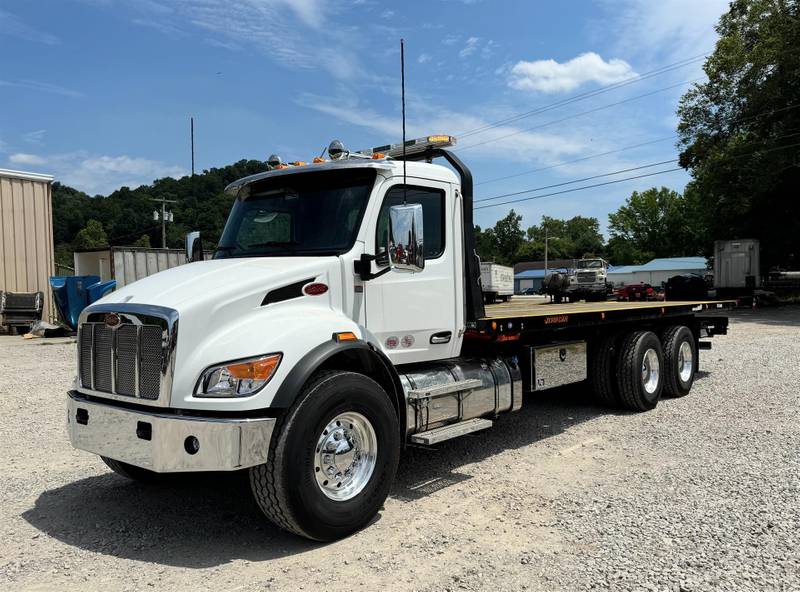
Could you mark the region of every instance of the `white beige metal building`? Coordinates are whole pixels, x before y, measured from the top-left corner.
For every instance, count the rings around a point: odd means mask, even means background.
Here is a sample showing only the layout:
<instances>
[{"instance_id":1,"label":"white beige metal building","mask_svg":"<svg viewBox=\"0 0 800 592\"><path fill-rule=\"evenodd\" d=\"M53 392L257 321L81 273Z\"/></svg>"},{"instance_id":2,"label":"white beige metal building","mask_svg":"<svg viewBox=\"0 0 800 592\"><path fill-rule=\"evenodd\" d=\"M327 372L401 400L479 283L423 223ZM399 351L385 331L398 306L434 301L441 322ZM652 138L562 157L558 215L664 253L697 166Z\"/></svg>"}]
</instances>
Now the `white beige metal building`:
<instances>
[{"instance_id":1,"label":"white beige metal building","mask_svg":"<svg viewBox=\"0 0 800 592\"><path fill-rule=\"evenodd\" d=\"M0 290L15 292L44 292L45 298L42 319L49 320L54 314L53 303L48 277L54 274L54 255L52 209L52 176L40 174L0 169Z\"/></svg>"}]
</instances>

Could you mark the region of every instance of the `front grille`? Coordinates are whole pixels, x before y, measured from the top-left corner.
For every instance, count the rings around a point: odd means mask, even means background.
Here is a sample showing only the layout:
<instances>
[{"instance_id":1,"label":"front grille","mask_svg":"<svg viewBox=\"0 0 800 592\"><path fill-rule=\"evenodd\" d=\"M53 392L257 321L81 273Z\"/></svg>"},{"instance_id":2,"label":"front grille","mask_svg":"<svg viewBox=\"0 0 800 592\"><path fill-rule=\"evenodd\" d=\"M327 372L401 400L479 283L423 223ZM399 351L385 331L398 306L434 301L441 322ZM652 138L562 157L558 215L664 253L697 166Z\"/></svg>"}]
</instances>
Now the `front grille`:
<instances>
[{"instance_id":1,"label":"front grille","mask_svg":"<svg viewBox=\"0 0 800 592\"><path fill-rule=\"evenodd\" d=\"M583 283L593 283L596 278L595 272L579 272L577 275L578 282Z\"/></svg>"},{"instance_id":2,"label":"front grille","mask_svg":"<svg viewBox=\"0 0 800 592\"><path fill-rule=\"evenodd\" d=\"M106 393L152 400L159 400L161 393L161 383L165 352L164 341L164 332L161 326L125 324L112 328L103 323L84 323L80 326L79 339L79 374L82 387L93 390Z\"/></svg>"}]
</instances>

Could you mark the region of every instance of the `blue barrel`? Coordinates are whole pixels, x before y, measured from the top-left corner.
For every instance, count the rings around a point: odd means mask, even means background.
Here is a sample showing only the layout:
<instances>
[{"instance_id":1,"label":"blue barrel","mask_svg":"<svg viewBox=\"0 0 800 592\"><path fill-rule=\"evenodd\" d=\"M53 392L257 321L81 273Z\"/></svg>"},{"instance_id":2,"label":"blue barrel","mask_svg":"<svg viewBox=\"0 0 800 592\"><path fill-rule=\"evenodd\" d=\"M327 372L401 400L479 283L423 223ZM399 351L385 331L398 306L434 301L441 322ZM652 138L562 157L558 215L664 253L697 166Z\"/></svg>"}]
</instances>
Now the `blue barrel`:
<instances>
[{"instance_id":1,"label":"blue barrel","mask_svg":"<svg viewBox=\"0 0 800 592\"><path fill-rule=\"evenodd\" d=\"M51 276L49 280L53 293L59 319L73 330L77 330L78 321L81 311L89 305L98 300L116 287L116 280L110 280L102 283L99 276L89 275L85 276Z\"/></svg>"}]
</instances>

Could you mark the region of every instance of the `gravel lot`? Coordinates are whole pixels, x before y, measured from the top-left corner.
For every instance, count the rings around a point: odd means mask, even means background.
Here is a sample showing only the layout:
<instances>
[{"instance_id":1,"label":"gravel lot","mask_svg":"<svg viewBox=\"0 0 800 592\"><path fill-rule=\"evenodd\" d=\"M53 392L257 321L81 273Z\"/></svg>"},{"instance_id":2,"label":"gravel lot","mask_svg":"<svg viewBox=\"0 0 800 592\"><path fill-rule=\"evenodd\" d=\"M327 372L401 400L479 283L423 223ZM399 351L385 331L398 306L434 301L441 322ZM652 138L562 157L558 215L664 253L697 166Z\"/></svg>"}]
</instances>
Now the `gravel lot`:
<instances>
[{"instance_id":1,"label":"gravel lot","mask_svg":"<svg viewBox=\"0 0 800 592\"><path fill-rule=\"evenodd\" d=\"M64 430L64 395L74 375L74 344L0 336L0 459L3 469L0 491L0 588L4 590L106 590L181 589L204 590L589 590L800 590L800 408L800 307L735 313L729 337L715 337L713 351L703 353L702 372L689 398L664 400L655 411L643 414L611 413L583 402L583 387L529 398L522 412L502 418L491 432L454 441L434 451L411 450L402 461L397 484L378 519L369 528L346 540L327 545L314 544L280 532L261 519L239 474L191 477L160 487L141 486L111 474L97 458L70 448Z\"/></svg>"}]
</instances>

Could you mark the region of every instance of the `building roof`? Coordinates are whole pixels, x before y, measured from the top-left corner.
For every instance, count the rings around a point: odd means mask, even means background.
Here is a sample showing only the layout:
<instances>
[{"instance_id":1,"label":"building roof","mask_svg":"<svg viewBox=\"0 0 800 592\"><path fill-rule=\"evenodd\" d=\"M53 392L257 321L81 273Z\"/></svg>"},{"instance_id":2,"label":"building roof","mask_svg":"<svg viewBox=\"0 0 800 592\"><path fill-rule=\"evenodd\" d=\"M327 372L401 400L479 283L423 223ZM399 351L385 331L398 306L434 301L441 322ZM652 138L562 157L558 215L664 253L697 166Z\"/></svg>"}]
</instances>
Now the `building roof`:
<instances>
[{"instance_id":1,"label":"building roof","mask_svg":"<svg viewBox=\"0 0 800 592\"><path fill-rule=\"evenodd\" d=\"M531 270L543 270L545 266L544 260L540 261L531 261L521 262L514 265L514 272L517 274ZM575 262L571 259L550 259L548 262L548 269L567 268L572 267Z\"/></svg>"},{"instance_id":2,"label":"building roof","mask_svg":"<svg viewBox=\"0 0 800 592\"><path fill-rule=\"evenodd\" d=\"M656 258L642 265L630 265L617 267L609 270L609 273L620 274L640 272L661 271L673 271L677 272L690 271L699 271L707 269L707 260L703 257L677 257L675 258Z\"/></svg>"},{"instance_id":3,"label":"building roof","mask_svg":"<svg viewBox=\"0 0 800 592\"><path fill-rule=\"evenodd\" d=\"M532 269L515 274L514 279L543 279L545 275L545 269ZM558 271L564 273L567 271L566 268L559 268L549 267L548 272Z\"/></svg>"},{"instance_id":4,"label":"building roof","mask_svg":"<svg viewBox=\"0 0 800 592\"><path fill-rule=\"evenodd\" d=\"M26 172L0 168L0 177L20 179L50 183L54 180L54 176L38 173Z\"/></svg>"}]
</instances>

